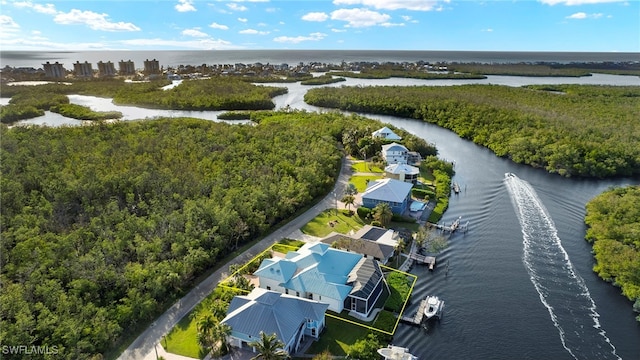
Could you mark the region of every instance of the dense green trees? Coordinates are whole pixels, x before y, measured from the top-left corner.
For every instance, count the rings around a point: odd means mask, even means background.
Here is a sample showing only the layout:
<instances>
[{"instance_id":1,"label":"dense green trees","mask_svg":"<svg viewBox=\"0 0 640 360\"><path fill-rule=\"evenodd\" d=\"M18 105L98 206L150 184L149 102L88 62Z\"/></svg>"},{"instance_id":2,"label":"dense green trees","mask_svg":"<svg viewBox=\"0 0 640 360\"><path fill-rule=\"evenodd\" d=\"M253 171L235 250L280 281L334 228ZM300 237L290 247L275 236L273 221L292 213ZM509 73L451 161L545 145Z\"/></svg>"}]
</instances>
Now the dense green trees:
<instances>
[{"instance_id":1,"label":"dense green trees","mask_svg":"<svg viewBox=\"0 0 640 360\"><path fill-rule=\"evenodd\" d=\"M584 221L589 227L585 238L593 244L593 251L596 262L594 270L600 277L620 287L627 298L640 304L640 205L640 186L631 186L623 188L614 188L604 192L593 199L587 204L587 214Z\"/></svg>"},{"instance_id":2,"label":"dense green trees","mask_svg":"<svg viewBox=\"0 0 640 360\"><path fill-rule=\"evenodd\" d=\"M88 107L75 104L60 104L60 105L51 106L50 110L53 112L58 113L66 117L82 120L99 120L118 119L122 117L122 113L118 111L93 111Z\"/></svg>"},{"instance_id":3,"label":"dense green trees","mask_svg":"<svg viewBox=\"0 0 640 360\"><path fill-rule=\"evenodd\" d=\"M278 88L262 86L257 86L233 77L215 77L210 79L183 81L180 85L168 90L163 90L153 85L140 90L140 86L120 88L113 98L115 103L167 109L194 110L252 110L273 109L276 105L271 101L272 97L286 93L286 88Z\"/></svg>"},{"instance_id":4,"label":"dense green trees","mask_svg":"<svg viewBox=\"0 0 640 360\"><path fill-rule=\"evenodd\" d=\"M44 110L35 107L31 105L18 106L11 104L10 105L0 106L0 122L5 123L11 123L19 120L32 118L44 115L45 114Z\"/></svg>"},{"instance_id":5,"label":"dense green trees","mask_svg":"<svg viewBox=\"0 0 640 360\"><path fill-rule=\"evenodd\" d=\"M301 81L302 86L303 85L320 85L346 81L346 79L342 77L335 77L329 74L325 74L327 75L323 75L305 80Z\"/></svg>"},{"instance_id":6,"label":"dense green trees","mask_svg":"<svg viewBox=\"0 0 640 360\"><path fill-rule=\"evenodd\" d=\"M640 87L593 86L579 85L533 86L523 88L489 85L465 85L460 86L426 87L365 87L319 88L311 89L305 96L305 101L314 105L360 112L369 112L421 119L452 130L462 137L488 147L500 156L506 156L517 162L545 168L550 172L568 176L584 176L599 177L640 174L640 121Z\"/></svg>"},{"instance_id":7,"label":"dense green trees","mask_svg":"<svg viewBox=\"0 0 640 360\"><path fill-rule=\"evenodd\" d=\"M124 333L151 319L191 287L191 281L235 248L269 229L332 188L341 164L340 138L349 129L382 126L371 120L334 114L264 112L255 114L256 125L232 125L192 119L170 119L60 128L0 126L1 136L0 162L1 176L0 252L2 291L0 295L1 337L4 344L57 345L60 349L58 357L84 360L115 346Z\"/></svg>"},{"instance_id":8,"label":"dense green trees","mask_svg":"<svg viewBox=\"0 0 640 360\"><path fill-rule=\"evenodd\" d=\"M286 93L287 89L254 85L240 79L231 77L215 77L210 79L196 80L186 80L174 88L163 90L163 86L170 84L168 80L159 80L150 82L126 83L122 81L110 80L79 81L71 83L55 83L32 86L2 86L2 97L11 97L9 108L0 111L0 121L5 123L42 115L42 110L48 110L54 105L68 104L69 100L66 95L72 94L89 95L113 98L115 103L155 108L185 110L271 110L276 106L270 99L275 96ZM60 111L84 118L84 116L97 117L96 113L88 113L76 107L71 108L64 106L56 108ZM101 114L110 118L111 114Z\"/></svg>"},{"instance_id":9,"label":"dense green trees","mask_svg":"<svg viewBox=\"0 0 640 360\"><path fill-rule=\"evenodd\" d=\"M402 78L413 78L429 80L441 79L485 79L486 76L477 74L461 73L448 72L444 73L440 72L428 72L416 70L394 69L387 69L383 68L381 69L364 69L359 72L343 71L331 72L332 75L346 77L372 79L385 79L393 77Z\"/></svg>"}]
</instances>

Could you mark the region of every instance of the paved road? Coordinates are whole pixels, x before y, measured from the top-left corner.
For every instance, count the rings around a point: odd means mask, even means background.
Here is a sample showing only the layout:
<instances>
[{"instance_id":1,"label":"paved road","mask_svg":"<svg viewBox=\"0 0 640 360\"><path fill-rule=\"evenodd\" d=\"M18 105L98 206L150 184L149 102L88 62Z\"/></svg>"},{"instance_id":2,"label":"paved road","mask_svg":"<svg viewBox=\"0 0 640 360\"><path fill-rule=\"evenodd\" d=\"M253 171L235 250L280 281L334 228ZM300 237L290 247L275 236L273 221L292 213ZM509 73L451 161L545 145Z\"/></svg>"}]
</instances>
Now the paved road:
<instances>
[{"instance_id":1,"label":"paved road","mask_svg":"<svg viewBox=\"0 0 640 360\"><path fill-rule=\"evenodd\" d=\"M199 303L210 294L219 282L227 276L226 272L230 265L244 263L263 251L274 243L286 237L303 226L323 211L329 208L335 208L337 201L343 196L351 171L351 161L343 157L341 171L333 191L317 204L299 216L266 237L239 256L221 267L195 287L163 314L151 325L122 353L118 359L123 360L141 360L156 359L155 345L160 343L162 337L166 334L186 315ZM163 354L157 354L169 359L174 359L173 354L166 354L162 350ZM159 351L161 346L157 346Z\"/></svg>"}]
</instances>

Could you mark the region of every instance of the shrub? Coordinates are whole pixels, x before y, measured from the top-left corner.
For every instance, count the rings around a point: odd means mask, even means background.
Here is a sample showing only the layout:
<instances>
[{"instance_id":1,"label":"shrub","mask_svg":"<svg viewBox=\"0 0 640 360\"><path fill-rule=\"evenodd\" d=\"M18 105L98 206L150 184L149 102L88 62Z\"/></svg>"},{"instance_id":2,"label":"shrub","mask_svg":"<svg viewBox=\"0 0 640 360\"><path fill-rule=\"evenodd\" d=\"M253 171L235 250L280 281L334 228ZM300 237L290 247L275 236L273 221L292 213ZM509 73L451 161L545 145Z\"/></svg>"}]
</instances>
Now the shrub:
<instances>
[{"instance_id":1,"label":"shrub","mask_svg":"<svg viewBox=\"0 0 640 360\"><path fill-rule=\"evenodd\" d=\"M397 222L414 223L416 222L416 219L409 217L396 214L393 214L392 219L393 222Z\"/></svg>"},{"instance_id":2,"label":"shrub","mask_svg":"<svg viewBox=\"0 0 640 360\"><path fill-rule=\"evenodd\" d=\"M371 216L371 209L363 206L362 206L358 208L357 211L358 216L364 220Z\"/></svg>"},{"instance_id":3,"label":"shrub","mask_svg":"<svg viewBox=\"0 0 640 360\"><path fill-rule=\"evenodd\" d=\"M410 291L409 278L405 275L401 273L397 272L391 272L388 276L387 280L391 293L384 306L385 309L392 312L398 312L401 310L406 298L409 296Z\"/></svg>"},{"instance_id":4,"label":"shrub","mask_svg":"<svg viewBox=\"0 0 640 360\"><path fill-rule=\"evenodd\" d=\"M412 196L413 196L420 199L426 199L435 198L435 194L436 193L431 190L427 189L413 188L412 191Z\"/></svg>"}]
</instances>

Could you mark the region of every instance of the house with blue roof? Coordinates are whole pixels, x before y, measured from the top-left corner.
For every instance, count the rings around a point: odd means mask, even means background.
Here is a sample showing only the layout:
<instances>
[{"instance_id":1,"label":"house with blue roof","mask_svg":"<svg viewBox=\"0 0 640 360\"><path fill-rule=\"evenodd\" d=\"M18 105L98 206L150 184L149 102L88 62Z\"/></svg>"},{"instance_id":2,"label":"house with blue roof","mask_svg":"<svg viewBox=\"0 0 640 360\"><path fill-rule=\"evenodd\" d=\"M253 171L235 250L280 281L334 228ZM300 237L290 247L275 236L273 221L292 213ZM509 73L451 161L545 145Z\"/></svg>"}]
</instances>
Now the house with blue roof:
<instances>
[{"instance_id":1,"label":"house with blue roof","mask_svg":"<svg viewBox=\"0 0 640 360\"><path fill-rule=\"evenodd\" d=\"M363 206L369 208L373 208L380 203L387 203L394 214L398 214L402 215L407 209L411 200L411 190L414 184L389 178L379 180L371 181L362 195Z\"/></svg>"},{"instance_id":2,"label":"house with blue roof","mask_svg":"<svg viewBox=\"0 0 640 360\"><path fill-rule=\"evenodd\" d=\"M325 326L325 313L329 304L284 294L255 287L248 295L234 297L230 304L225 317L221 322L230 326L232 330L227 339L230 345L241 348L247 347L249 343L260 339L260 331L269 334L276 334L277 338L285 344L284 349L290 354L297 352L303 340L307 336L317 339Z\"/></svg>"},{"instance_id":3,"label":"house with blue roof","mask_svg":"<svg viewBox=\"0 0 640 360\"><path fill-rule=\"evenodd\" d=\"M260 288L321 302L328 304L328 309L335 312L340 312L346 309L357 313L357 315L368 316L373 309L376 302L384 292L386 285L382 272L377 261L367 258L360 254L332 248L327 244L319 242L305 244L298 250L287 253L284 258L273 258L263 260L259 268L253 274L258 277Z\"/></svg>"}]
</instances>

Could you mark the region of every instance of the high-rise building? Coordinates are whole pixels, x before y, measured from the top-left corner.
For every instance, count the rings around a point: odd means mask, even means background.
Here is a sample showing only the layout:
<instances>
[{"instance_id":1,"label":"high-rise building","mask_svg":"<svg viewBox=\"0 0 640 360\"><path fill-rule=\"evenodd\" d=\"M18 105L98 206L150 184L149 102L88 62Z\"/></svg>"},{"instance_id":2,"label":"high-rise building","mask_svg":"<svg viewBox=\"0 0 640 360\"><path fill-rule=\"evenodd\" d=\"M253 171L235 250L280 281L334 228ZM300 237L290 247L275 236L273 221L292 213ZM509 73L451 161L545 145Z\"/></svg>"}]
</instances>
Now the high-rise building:
<instances>
[{"instance_id":1,"label":"high-rise building","mask_svg":"<svg viewBox=\"0 0 640 360\"><path fill-rule=\"evenodd\" d=\"M135 69L134 62L130 60L126 61L121 60L119 63L119 71L120 75L135 75Z\"/></svg>"},{"instance_id":2,"label":"high-rise building","mask_svg":"<svg viewBox=\"0 0 640 360\"><path fill-rule=\"evenodd\" d=\"M98 73L100 77L111 76L115 76L116 74L115 68L114 64L110 61L109 61L105 63L101 61L97 62L98 68Z\"/></svg>"},{"instance_id":3,"label":"high-rise building","mask_svg":"<svg viewBox=\"0 0 640 360\"><path fill-rule=\"evenodd\" d=\"M145 74L149 75L150 74L159 74L161 73L159 63L160 62L155 59L151 60L148 60L148 59L144 61L144 70Z\"/></svg>"},{"instance_id":4,"label":"high-rise building","mask_svg":"<svg viewBox=\"0 0 640 360\"><path fill-rule=\"evenodd\" d=\"M83 64L78 61L72 65L74 65L74 70L75 76L80 77L93 77L93 72L92 65L86 61Z\"/></svg>"},{"instance_id":5,"label":"high-rise building","mask_svg":"<svg viewBox=\"0 0 640 360\"><path fill-rule=\"evenodd\" d=\"M64 78L66 75L66 71L63 66L63 65L57 62L53 64L49 63L51 62L46 62L43 66L45 72L45 76L48 78Z\"/></svg>"}]
</instances>

